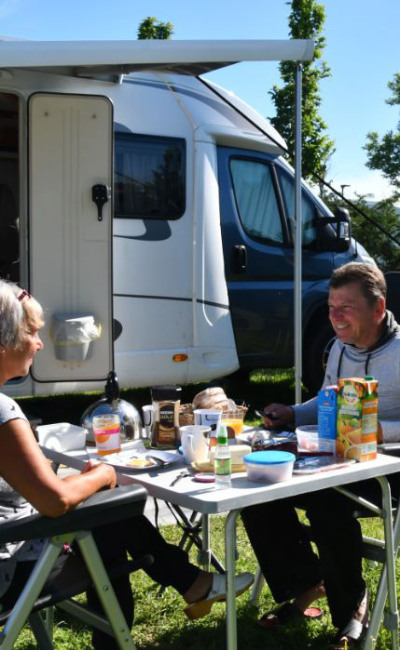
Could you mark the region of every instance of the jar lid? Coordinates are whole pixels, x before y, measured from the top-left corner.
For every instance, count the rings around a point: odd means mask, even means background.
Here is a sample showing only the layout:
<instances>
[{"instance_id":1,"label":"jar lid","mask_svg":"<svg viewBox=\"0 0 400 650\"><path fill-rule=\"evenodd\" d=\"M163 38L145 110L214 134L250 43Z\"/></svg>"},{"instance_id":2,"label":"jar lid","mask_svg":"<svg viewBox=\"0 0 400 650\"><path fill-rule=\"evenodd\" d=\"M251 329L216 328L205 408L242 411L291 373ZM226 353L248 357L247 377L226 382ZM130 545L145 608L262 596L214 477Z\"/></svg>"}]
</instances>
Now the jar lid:
<instances>
[{"instance_id":1,"label":"jar lid","mask_svg":"<svg viewBox=\"0 0 400 650\"><path fill-rule=\"evenodd\" d=\"M182 390L180 386L164 385L160 386L155 386L151 387L152 400L156 401L165 400L179 400L181 395Z\"/></svg>"},{"instance_id":2,"label":"jar lid","mask_svg":"<svg viewBox=\"0 0 400 650\"><path fill-rule=\"evenodd\" d=\"M244 456L243 460L248 463L264 465L269 464L278 464L290 462L294 462L296 458L294 454L284 451L257 451L248 454Z\"/></svg>"}]
</instances>

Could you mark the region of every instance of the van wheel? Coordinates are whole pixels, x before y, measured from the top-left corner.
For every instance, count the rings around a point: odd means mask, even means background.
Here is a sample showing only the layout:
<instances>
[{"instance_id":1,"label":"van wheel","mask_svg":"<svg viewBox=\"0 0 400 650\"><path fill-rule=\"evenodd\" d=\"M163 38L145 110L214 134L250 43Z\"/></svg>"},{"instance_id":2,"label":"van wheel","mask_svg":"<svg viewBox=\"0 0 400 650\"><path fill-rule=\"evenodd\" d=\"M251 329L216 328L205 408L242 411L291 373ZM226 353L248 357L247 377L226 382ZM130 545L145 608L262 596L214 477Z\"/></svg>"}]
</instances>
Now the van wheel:
<instances>
[{"instance_id":1,"label":"van wheel","mask_svg":"<svg viewBox=\"0 0 400 650\"><path fill-rule=\"evenodd\" d=\"M328 320L324 321L319 320L313 325L311 325L312 331L308 334L303 353L303 375L302 380L304 384L310 392L312 396L316 395L322 384L329 352L335 340L335 335L332 326Z\"/></svg>"}]
</instances>

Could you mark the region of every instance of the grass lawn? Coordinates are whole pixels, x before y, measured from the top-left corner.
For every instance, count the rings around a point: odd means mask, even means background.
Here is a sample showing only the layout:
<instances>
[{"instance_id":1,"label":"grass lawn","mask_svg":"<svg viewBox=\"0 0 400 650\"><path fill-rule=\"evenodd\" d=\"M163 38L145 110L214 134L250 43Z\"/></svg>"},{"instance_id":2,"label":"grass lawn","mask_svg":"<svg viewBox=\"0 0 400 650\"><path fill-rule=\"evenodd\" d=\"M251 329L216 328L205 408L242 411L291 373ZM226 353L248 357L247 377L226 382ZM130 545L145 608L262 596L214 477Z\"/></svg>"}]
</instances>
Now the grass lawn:
<instances>
[{"instance_id":1,"label":"grass lawn","mask_svg":"<svg viewBox=\"0 0 400 650\"><path fill-rule=\"evenodd\" d=\"M209 616L196 622L190 622L183 613L184 601L171 587L160 594L158 586L148 578L142 570L132 575L132 584L135 597L135 620L132 633L139 650L161 649L180 650L221 650L226 647L225 626L225 605L216 604ZM321 621L309 622L299 621L286 628L266 631L257 627L256 622L260 614L276 606L266 585L256 608L249 603L249 591L237 599L238 633L238 650L301 650L305 648L326 649L333 632L325 598L319 603L326 612ZM294 400L294 380L291 371L259 371L252 374L248 381L235 377L226 389L228 396L238 401L245 401L249 406L247 422L255 421L253 409L274 401L290 403ZM24 410L41 417L44 423L67 421L78 424L84 409L98 398L97 394L79 395L18 400ZM65 615L57 613L54 638L56 650L91 649L90 632ZM238 553L237 570L256 572L257 564L242 525L239 519L237 534L237 547ZM224 517L213 516L211 522L212 549L219 558L223 558L223 531ZM121 397L133 403L138 408L150 400L149 388L121 392ZM373 597L380 574L380 565L365 561L365 576ZM14 647L19 650L36 649L35 639L27 626ZM367 519L362 522L365 534L375 537L383 537L380 520ZM177 526L166 526L161 530L168 541L177 543L181 536ZM376 646L378 650L391 648L390 636L385 629L380 635ZM206 385L183 386L183 401L190 401L196 392ZM192 549L191 558L196 563L196 552Z\"/></svg>"}]
</instances>

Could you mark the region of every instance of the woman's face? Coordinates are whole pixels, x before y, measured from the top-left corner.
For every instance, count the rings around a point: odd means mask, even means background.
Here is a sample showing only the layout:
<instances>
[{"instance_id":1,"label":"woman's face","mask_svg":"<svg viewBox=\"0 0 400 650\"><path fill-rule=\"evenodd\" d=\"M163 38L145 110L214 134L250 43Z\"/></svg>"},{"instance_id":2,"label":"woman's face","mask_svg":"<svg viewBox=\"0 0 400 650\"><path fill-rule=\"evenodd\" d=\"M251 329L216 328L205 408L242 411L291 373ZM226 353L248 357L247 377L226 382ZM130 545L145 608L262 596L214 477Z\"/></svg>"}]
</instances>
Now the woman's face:
<instances>
[{"instance_id":1,"label":"woman's face","mask_svg":"<svg viewBox=\"0 0 400 650\"><path fill-rule=\"evenodd\" d=\"M3 349L1 356L1 373L2 383L13 378L26 375L29 371L36 353L43 348L43 344L40 338L39 333L44 323L38 310L34 306L33 302L26 310L28 316L26 329L22 335L21 341L18 346Z\"/></svg>"}]
</instances>

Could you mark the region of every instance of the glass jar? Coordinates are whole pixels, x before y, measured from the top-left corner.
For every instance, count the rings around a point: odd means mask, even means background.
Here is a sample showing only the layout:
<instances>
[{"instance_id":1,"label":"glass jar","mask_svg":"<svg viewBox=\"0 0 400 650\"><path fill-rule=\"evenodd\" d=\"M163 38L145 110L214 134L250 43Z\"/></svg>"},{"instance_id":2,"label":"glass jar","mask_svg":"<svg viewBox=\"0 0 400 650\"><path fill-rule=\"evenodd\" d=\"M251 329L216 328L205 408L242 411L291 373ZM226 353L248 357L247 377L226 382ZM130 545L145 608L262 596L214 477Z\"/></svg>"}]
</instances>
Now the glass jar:
<instances>
[{"instance_id":1,"label":"glass jar","mask_svg":"<svg viewBox=\"0 0 400 650\"><path fill-rule=\"evenodd\" d=\"M153 386L151 391L154 413L151 436L151 445L156 448L169 449L176 448L180 445L179 415L181 387L177 386Z\"/></svg>"}]
</instances>

